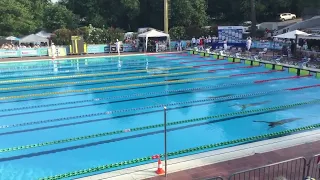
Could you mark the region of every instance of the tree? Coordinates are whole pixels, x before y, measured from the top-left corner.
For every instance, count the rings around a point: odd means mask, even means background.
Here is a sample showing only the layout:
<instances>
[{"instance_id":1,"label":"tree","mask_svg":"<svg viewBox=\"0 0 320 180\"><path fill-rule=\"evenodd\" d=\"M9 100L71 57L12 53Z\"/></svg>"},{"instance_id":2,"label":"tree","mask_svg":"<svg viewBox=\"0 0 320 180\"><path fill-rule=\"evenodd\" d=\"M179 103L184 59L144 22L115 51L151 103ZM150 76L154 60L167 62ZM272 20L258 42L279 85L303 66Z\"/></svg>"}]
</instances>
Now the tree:
<instances>
[{"instance_id":1,"label":"tree","mask_svg":"<svg viewBox=\"0 0 320 180\"><path fill-rule=\"evenodd\" d=\"M64 6L59 4L51 4L46 7L43 17L44 27L44 28L50 31L54 31L55 30L64 28L73 29L77 27L79 23L79 18L75 15L69 10Z\"/></svg>"},{"instance_id":2,"label":"tree","mask_svg":"<svg viewBox=\"0 0 320 180\"><path fill-rule=\"evenodd\" d=\"M31 5L30 1L10 0L0 0L0 29L1 35L10 36L8 35L13 35L17 36L29 34L34 32L40 27L41 29L41 22L43 21L39 21L39 17L34 14L33 13L33 12L38 11L41 19L41 13L42 11L40 6L38 9L32 9L32 5ZM40 1L36 1L35 3L39 5Z\"/></svg>"},{"instance_id":3,"label":"tree","mask_svg":"<svg viewBox=\"0 0 320 180\"><path fill-rule=\"evenodd\" d=\"M171 3L171 20L170 25L173 26L191 26L191 25L195 26L199 26L199 27L207 25L207 23L208 17L206 13L207 5L205 0L172 0Z\"/></svg>"}]
</instances>

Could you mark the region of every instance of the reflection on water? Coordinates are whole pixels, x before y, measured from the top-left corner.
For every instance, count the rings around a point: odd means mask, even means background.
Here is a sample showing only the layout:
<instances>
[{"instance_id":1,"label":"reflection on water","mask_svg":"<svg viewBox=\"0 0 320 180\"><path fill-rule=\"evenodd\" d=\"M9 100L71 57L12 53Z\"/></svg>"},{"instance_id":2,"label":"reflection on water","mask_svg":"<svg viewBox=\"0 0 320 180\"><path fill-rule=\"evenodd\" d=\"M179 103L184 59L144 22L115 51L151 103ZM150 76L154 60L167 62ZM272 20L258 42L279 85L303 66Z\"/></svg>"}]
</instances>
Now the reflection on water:
<instances>
[{"instance_id":1,"label":"reflection on water","mask_svg":"<svg viewBox=\"0 0 320 180\"><path fill-rule=\"evenodd\" d=\"M58 66L58 62L57 61L53 61L53 71L55 72L59 72Z\"/></svg>"}]
</instances>

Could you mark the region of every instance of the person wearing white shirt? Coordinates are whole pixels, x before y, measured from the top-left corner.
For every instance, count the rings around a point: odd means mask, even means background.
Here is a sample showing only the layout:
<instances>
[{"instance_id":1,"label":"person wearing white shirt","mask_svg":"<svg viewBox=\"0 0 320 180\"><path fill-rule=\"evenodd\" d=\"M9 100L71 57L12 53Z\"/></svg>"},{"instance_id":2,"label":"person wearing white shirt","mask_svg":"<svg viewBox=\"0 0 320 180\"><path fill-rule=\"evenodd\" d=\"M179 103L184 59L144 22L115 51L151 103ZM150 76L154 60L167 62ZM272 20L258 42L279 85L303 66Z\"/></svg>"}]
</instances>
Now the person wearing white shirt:
<instances>
[{"instance_id":1,"label":"person wearing white shirt","mask_svg":"<svg viewBox=\"0 0 320 180\"><path fill-rule=\"evenodd\" d=\"M196 40L194 36L191 41L192 41L192 44L194 48L196 45Z\"/></svg>"},{"instance_id":2,"label":"person wearing white shirt","mask_svg":"<svg viewBox=\"0 0 320 180\"><path fill-rule=\"evenodd\" d=\"M156 52L158 52L159 48L159 42L157 41L155 41L156 48Z\"/></svg>"},{"instance_id":3,"label":"person wearing white shirt","mask_svg":"<svg viewBox=\"0 0 320 180\"><path fill-rule=\"evenodd\" d=\"M197 44L199 47L200 43L200 38L198 38L197 40Z\"/></svg>"},{"instance_id":4,"label":"person wearing white shirt","mask_svg":"<svg viewBox=\"0 0 320 180\"><path fill-rule=\"evenodd\" d=\"M120 43L118 39L117 40L116 45L116 49L118 53L119 56L120 54Z\"/></svg>"},{"instance_id":5,"label":"person wearing white shirt","mask_svg":"<svg viewBox=\"0 0 320 180\"><path fill-rule=\"evenodd\" d=\"M228 49L227 42L226 38L223 42L223 46L225 51Z\"/></svg>"},{"instance_id":6,"label":"person wearing white shirt","mask_svg":"<svg viewBox=\"0 0 320 180\"><path fill-rule=\"evenodd\" d=\"M177 51L182 51L182 42L183 41L179 40L177 46Z\"/></svg>"},{"instance_id":7,"label":"person wearing white shirt","mask_svg":"<svg viewBox=\"0 0 320 180\"><path fill-rule=\"evenodd\" d=\"M51 45L52 59L54 60L56 57L56 48L53 42Z\"/></svg>"},{"instance_id":8,"label":"person wearing white shirt","mask_svg":"<svg viewBox=\"0 0 320 180\"><path fill-rule=\"evenodd\" d=\"M250 51L251 46L252 42L251 37L248 37L247 40L246 44L247 50L248 51Z\"/></svg>"}]
</instances>

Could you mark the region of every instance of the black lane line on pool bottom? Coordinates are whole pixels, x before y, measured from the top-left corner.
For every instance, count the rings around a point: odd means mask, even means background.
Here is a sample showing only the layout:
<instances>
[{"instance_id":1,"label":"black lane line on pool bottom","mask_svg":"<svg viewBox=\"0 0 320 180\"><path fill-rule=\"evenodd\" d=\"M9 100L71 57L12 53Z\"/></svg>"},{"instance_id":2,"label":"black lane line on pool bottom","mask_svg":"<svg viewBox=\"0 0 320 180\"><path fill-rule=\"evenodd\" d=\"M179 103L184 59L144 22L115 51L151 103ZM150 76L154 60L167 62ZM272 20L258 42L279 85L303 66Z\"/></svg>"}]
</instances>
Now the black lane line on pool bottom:
<instances>
[{"instance_id":1,"label":"black lane line on pool bottom","mask_svg":"<svg viewBox=\"0 0 320 180\"><path fill-rule=\"evenodd\" d=\"M129 90L142 89L155 87L168 86L185 84L194 83L198 84L200 82L207 81L211 81L212 79L205 79L201 80L184 82L178 82L167 84L155 85L149 86L145 86L132 88L114 89L116 90L102 91L96 92L80 93L65 95L52 96L48 97L40 98L29 99L21 100L7 101L3 102L1 99L0 104L2 104L16 102L20 102L36 100L50 99L54 99L58 98L67 97L77 96L89 94L96 94L110 92L124 91ZM240 78L243 76L232 76L232 78ZM263 75L269 75L267 74L260 74ZM215 80L222 80L220 79L214 79ZM224 80L226 80L225 78Z\"/></svg>"},{"instance_id":2,"label":"black lane line on pool bottom","mask_svg":"<svg viewBox=\"0 0 320 180\"><path fill-rule=\"evenodd\" d=\"M155 66L159 66L162 68L168 68L183 67L181 64L175 64L175 66L171 66L173 65L169 63L162 64L158 64L150 66L149 69L154 70L156 70L160 68L158 67L153 67ZM22 82L6 83L0 84L1 85L9 85L13 84L17 85L22 84L26 85L34 83L34 81L28 82ZM138 67L125 68L121 68L121 70L147 70L143 67L136 66ZM35 82L52 82L62 80L60 79L48 79L46 80L40 80ZM177 71L185 69L193 69L189 66L185 66L185 67L189 67L189 68L173 69L168 71ZM125 73L119 75L135 74L140 73L147 73L145 72L128 72L130 73ZM90 79L93 77L78 77L75 79L80 79L84 80L86 79ZM108 69L111 70L115 70L111 72L117 72L118 69ZM115 76L115 74L110 74L108 75L104 75L107 76ZM226 66L222 64L224 63L220 61L219 61L220 64L221 62L221 66ZM70 79L61 79L64 80L72 80L72 78L68 78ZM103 71L101 72L104 72L109 71L107 70ZM230 65L234 65L232 64L228 64L227 66ZM19 77L15 77L16 79L18 78L19 80ZM95 76L98 77L103 77L101 76ZM7 79L10 80L15 80L13 79ZM213 64L215 64L214 62ZM39 76L41 76L40 74ZM70 76L72 76L71 74ZM167 66L164 66L165 65ZM139 69L140 68L142 69Z\"/></svg>"},{"instance_id":3,"label":"black lane line on pool bottom","mask_svg":"<svg viewBox=\"0 0 320 180\"><path fill-rule=\"evenodd\" d=\"M199 92L203 92L215 90L229 88L233 86L225 86L223 87L216 87L208 89L185 91L172 93L154 96L150 96L137 98L131 99L126 99L114 101L104 102L94 104L82 105L67 107L51 109L42 110L25 112L9 114L0 115L0 119L2 117L14 116L26 114L30 114L46 112L62 110L78 108L93 106L97 106L101 105L118 103L135 101L139 100L150 99L161 97L166 97L170 96L186 94ZM246 85L255 85L253 84L243 84Z\"/></svg>"},{"instance_id":4,"label":"black lane line on pool bottom","mask_svg":"<svg viewBox=\"0 0 320 180\"><path fill-rule=\"evenodd\" d=\"M204 80L200 80L188 82L179 82L167 84L155 85L151 86L147 86L131 88L116 89L107 91L91 92L85 93L81 93L66 95L50 97L39 98L29 99L21 100L9 101L1 102L0 100L0 104L16 102L21 102L35 100L51 99L67 97L77 96L89 94L94 94L110 92L123 91L129 90L142 89L155 87L166 86L178 85L192 83L197 83L205 81L209 81L213 79L202 79ZM237 78L241 78L239 77L234 77ZM216 79L214 80L218 80L220 79ZM261 74L264 75L266 74Z\"/></svg>"},{"instance_id":5,"label":"black lane line on pool bottom","mask_svg":"<svg viewBox=\"0 0 320 180\"><path fill-rule=\"evenodd\" d=\"M63 127L78 125L83 124L98 122L103 121L108 121L121 118L136 116L154 113L161 112L163 112L162 108L161 110L156 110L131 114L124 115L106 118L104 118L89 120L64 124L55 125L42 127L29 129L19 130L0 133L0 136L29 132L42 130L58 128ZM252 97L239 98L229 99L223 100L197 104L184 106L177 107L173 108L169 108L167 111L192 107L218 103L226 102L236 100L245 99L249 99L259 97L261 96L254 96ZM37 121L40 123L33 123L36 124L40 124L52 122L57 122L71 120L71 118L69 119L59 118L60 119L47 120L41 121ZM73 119L80 119L78 118L72 118ZM266 95L270 95L268 94L263 94ZM14 127L18 127L20 126L16 126Z\"/></svg>"},{"instance_id":6,"label":"black lane line on pool bottom","mask_svg":"<svg viewBox=\"0 0 320 180\"><path fill-rule=\"evenodd\" d=\"M101 76L82 77L78 77L74 79L71 78L73 77L61 79L50 79L34 81L20 82L13 82L1 83L0 86L5 85L13 85L11 84L17 85L21 84L26 85L31 84L35 82L39 83L44 82L48 82L48 83L56 81L65 80L72 80L74 81L75 79L80 80L85 80L92 79L94 77L99 77L103 78L104 76L108 76L125 75L132 74L143 73L147 73L147 71L143 72L133 72L118 74L107 74L103 76L99 75ZM177 71L185 69L193 69L189 67L190 68L173 69L168 71ZM165 67L162 68L168 68L183 67L181 66L167 66ZM136 67L138 68L133 68L133 70L135 70L140 67ZM119 72L117 71L110 71L113 72ZM59 77L57 76L52 76L55 77ZM146 69L142 69L140 70L144 70ZM70 75L68 76L72 76L74 75ZM154 70L156 69L151 69ZM151 66L150 68L152 68ZM155 66L154 68L156 68ZM125 72L124 70L123 72ZM75 75L77 75L76 73ZM19 77L18 79L20 79ZM11 80L10 78L9 80Z\"/></svg>"},{"instance_id":7,"label":"black lane line on pool bottom","mask_svg":"<svg viewBox=\"0 0 320 180\"><path fill-rule=\"evenodd\" d=\"M77 87L93 85L104 84L108 85L109 84L121 82L128 82L146 80L144 79L152 80L162 80L163 78L178 77L190 76L195 75L208 73L212 73L213 72L205 71L203 72L198 72L189 74L175 75L170 75L170 73L168 73L168 76L161 76L163 77L154 76L150 75L150 77L143 78L143 79L139 79L138 77L135 79L124 80L114 81L109 80L109 81L94 83L95 82L91 83L79 84L61 85L52 87L52 86L48 87L40 88L42 87L35 88L25 89L9 91L0 91L0 94L12 93L17 92L22 92L40 90L53 89L57 89L67 87ZM187 72L189 71L184 71ZM191 70L190 72L192 72ZM128 77L130 77L129 75ZM193 76L192 78L194 78Z\"/></svg>"},{"instance_id":8,"label":"black lane line on pool bottom","mask_svg":"<svg viewBox=\"0 0 320 180\"><path fill-rule=\"evenodd\" d=\"M95 146L103 144L111 143L120 141L125 140L137 138L163 133L165 131L163 130L159 130L157 131L156 131L134 135L118 138L90 143L73 146L45 151L38 152L15 156L3 158L0 158L0 162L10 161L19 159L28 158L55 153L56 153L84 148ZM225 118L218 120L213 120L206 122L194 124L173 128L168 129L167 132L175 131L190 128L209 124L221 122L235 119L253 116L269 113L278 111L282 111L280 110L270 110L272 111L268 111L257 113L246 115L230 117L231 118Z\"/></svg>"},{"instance_id":9,"label":"black lane line on pool bottom","mask_svg":"<svg viewBox=\"0 0 320 180\"><path fill-rule=\"evenodd\" d=\"M142 89L156 87L171 85L178 85L192 83L196 83L204 81L209 81L209 79L205 79L205 80L196 81L188 82L178 82L174 84L163 84L159 85L147 86L131 88L116 89L112 90L102 91L97 92L79 93L75 94L65 95L50 97L38 98L30 99L18 100L10 101L6 101L4 102L0 101L0 104L2 104L16 102L22 102L34 100L42 100L60 98L67 97L78 96L90 94L96 94L110 92L124 91L138 89Z\"/></svg>"}]
</instances>

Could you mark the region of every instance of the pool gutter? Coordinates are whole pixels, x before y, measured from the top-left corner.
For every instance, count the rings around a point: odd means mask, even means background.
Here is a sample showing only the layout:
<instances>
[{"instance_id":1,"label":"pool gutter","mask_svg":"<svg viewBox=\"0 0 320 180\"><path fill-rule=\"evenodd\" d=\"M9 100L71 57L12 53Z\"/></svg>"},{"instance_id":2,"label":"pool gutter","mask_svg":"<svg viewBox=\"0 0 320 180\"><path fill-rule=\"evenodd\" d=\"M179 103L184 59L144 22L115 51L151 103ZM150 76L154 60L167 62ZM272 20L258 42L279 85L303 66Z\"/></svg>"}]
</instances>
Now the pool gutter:
<instances>
[{"instance_id":1,"label":"pool gutter","mask_svg":"<svg viewBox=\"0 0 320 180\"><path fill-rule=\"evenodd\" d=\"M308 143L314 142L320 140L320 130L315 130L282 137L247 144L223 149L206 152L178 158L168 160L168 173L172 173L186 170L194 168L227 161L241 158L253 155L257 153L264 153ZM152 163L111 172L94 175L77 179L78 180L136 180L149 178L156 177L155 171L157 168L157 162Z\"/></svg>"}]
</instances>

